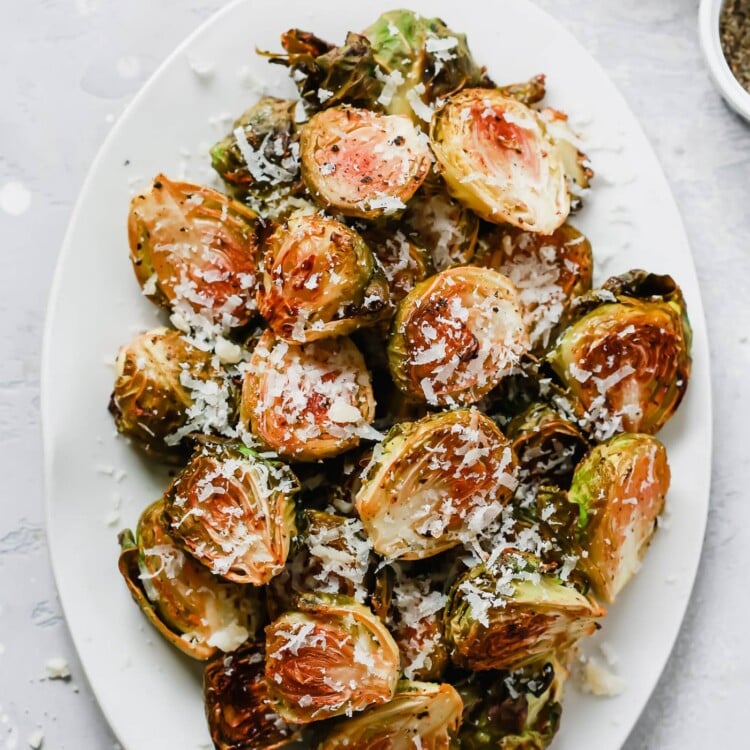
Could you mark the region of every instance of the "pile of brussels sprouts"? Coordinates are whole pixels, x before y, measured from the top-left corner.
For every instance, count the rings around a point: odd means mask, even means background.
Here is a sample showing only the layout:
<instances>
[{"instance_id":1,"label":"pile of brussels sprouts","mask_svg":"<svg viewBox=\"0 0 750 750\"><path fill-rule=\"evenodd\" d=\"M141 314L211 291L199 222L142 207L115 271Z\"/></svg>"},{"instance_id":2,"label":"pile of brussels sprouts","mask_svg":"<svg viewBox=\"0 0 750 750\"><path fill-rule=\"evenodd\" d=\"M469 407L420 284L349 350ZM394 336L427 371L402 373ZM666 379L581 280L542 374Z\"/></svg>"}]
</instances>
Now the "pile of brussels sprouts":
<instances>
[{"instance_id":1,"label":"pile of brussels sprouts","mask_svg":"<svg viewBox=\"0 0 750 750\"><path fill-rule=\"evenodd\" d=\"M337 47L298 29L282 35L285 54L267 56L288 68L302 98L294 102L265 96L242 115L210 155L227 193L157 175L150 189L132 200L128 225L132 264L144 295L165 309L170 323L141 335L120 350L110 408L120 432L152 458L179 468L164 496L145 509L134 532L121 532L120 569L136 602L161 635L187 655L205 662L206 714L217 749L280 748L300 741L317 748L544 748L559 727L563 686L581 637L590 634L637 570L661 514L671 478L665 448L654 436L672 415L686 390L690 369L690 328L681 291L671 278L634 270L592 289L592 250L587 238L565 221L580 207L592 174L561 112L543 106L544 78L498 87L472 58L464 36L409 11L393 11Z\"/></svg>"}]
</instances>

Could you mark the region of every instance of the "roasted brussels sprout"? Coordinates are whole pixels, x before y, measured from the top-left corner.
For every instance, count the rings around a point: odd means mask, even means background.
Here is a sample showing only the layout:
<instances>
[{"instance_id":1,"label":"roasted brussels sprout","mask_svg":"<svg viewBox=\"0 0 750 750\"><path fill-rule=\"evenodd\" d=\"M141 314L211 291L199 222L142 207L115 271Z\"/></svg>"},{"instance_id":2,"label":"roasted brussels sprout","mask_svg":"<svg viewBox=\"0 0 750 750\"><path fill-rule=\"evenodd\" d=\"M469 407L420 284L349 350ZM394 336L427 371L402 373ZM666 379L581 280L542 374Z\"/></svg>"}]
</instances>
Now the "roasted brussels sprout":
<instances>
[{"instance_id":1,"label":"roasted brussels sprout","mask_svg":"<svg viewBox=\"0 0 750 750\"><path fill-rule=\"evenodd\" d=\"M656 529L657 519L663 509L670 482L670 471L664 446L651 435L625 433L616 436L596 447L576 468L568 498L579 509L578 540L583 551L577 566L589 577L595 594L606 602L611 603L640 567L640 562Z\"/></svg>"},{"instance_id":2,"label":"roasted brussels sprout","mask_svg":"<svg viewBox=\"0 0 750 750\"><path fill-rule=\"evenodd\" d=\"M591 288L593 265L591 246L585 236L567 223L548 236L510 227L498 227L480 240L481 252L475 262L480 266L493 269L507 276L518 290L533 351L537 354L544 352L553 340L553 335L568 311L574 298L586 292Z\"/></svg>"},{"instance_id":3,"label":"roasted brussels sprout","mask_svg":"<svg viewBox=\"0 0 750 750\"><path fill-rule=\"evenodd\" d=\"M362 438L376 438L380 435L370 425L376 413L370 376L360 352L349 338L326 339L301 345L286 343L267 330L255 347L242 388L241 419L261 442L289 459L300 461L311 461L335 456L357 446Z\"/></svg>"},{"instance_id":4,"label":"roasted brussels sprout","mask_svg":"<svg viewBox=\"0 0 750 750\"><path fill-rule=\"evenodd\" d=\"M361 237L342 223L318 214L303 214L297 213L279 226L269 240L265 256L262 289L257 297L260 311L276 335L291 342L307 342L323 338L346 335L359 327L375 323L386 313L389 301L387 280L382 269Z\"/></svg>"},{"instance_id":5,"label":"roasted brussels sprout","mask_svg":"<svg viewBox=\"0 0 750 750\"><path fill-rule=\"evenodd\" d=\"M679 289L671 278L643 274L639 282L632 274L626 279L609 280L604 288L583 298L580 306L583 311L594 307L561 333L554 348L547 356L547 360L562 382L588 413L587 426L596 440L603 440L618 432L640 432L654 434L666 423L678 406L686 390L691 366L690 352L691 332Z\"/></svg>"},{"instance_id":6,"label":"roasted brussels sprout","mask_svg":"<svg viewBox=\"0 0 750 750\"><path fill-rule=\"evenodd\" d=\"M299 141L295 119L296 101L264 96L233 123L232 132L210 149L211 163L234 196L265 217L277 220L293 205L299 202L304 191L300 175L299 152Z\"/></svg>"},{"instance_id":7,"label":"roasted brussels sprout","mask_svg":"<svg viewBox=\"0 0 750 750\"><path fill-rule=\"evenodd\" d=\"M516 99L524 105L529 106L536 104L542 101L546 95L546 76L542 73L526 81L501 86L497 88L504 96Z\"/></svg>"},{"instance_id":8,"label":"roasted brussels sprout","mask_svg":"<svg viewBox=\"0 0 750 750\"><path fill-rule=\"evenodd\" d=\"M317 594L303 596L298 599L298 611L284 614L266 628L266 662L265 673L274 701L275 709L285 720L302 724L363 710L369 706L388 702L394 696L399 670L399 651L386 627L370 610L348 598Z\"/></svg>"},{"instance_id":9,"label":"roasted brussels sprout","mask_svg":"<svg viewBox=\"0 0 750 750\"><path fill-rule=\"evenodd\" d=\"M142 334L121 349L116 360L116 379L109 406L119 432L133 440L151 456L168 461L180 460L184 451L181 442L185 430L208 431L230 421L235 408L236 394L232 383L210 354L199 349L188 342L180 331L161 327ZM215 391L217 410L215 424L202 411L201 419L196 419L196 394L202 388Z\"/></svg>"},{"instance_id":10,"label":"roasted brussels sprout","mask_svg":"<svg viewBox=\"0 0 750 750\"><path fill-rule=\"evenodd\" d=\"M424 576L406 578L405 576L392 587L392 606L393 614L389 622L390 628L401 654L402 671L407 679L430 681L440 679L448 663L448 653L443 631L443 615L447 597L439 591L431 588L430 579Z\"/></svg>"},{"instance_id":11,"label":"roasted brussels sprout","mask_svg":"<svg viewBox=\"0 0 750 750\"><path fill-rule=\"evenodd\" d=\"M475 538L488 522L496 517L514 489L515 460L509 442L490 419L476 410L464 409L430 415L416 422L399 424L391 429L383 442L376 445L370 462L362 474L360 488L355 498L355 506L376 552L388 558L419 559L428 557Z\"/></svg>"},{"instance_id":12,"label":"roasted brussels sprout","mask_svg":"<svg viewBox=\"0 0 750 750\"><path fill-rule=\"evenodd\" d=\"M496 669L519 669L545 660L550 653L562 652L583 636L591 634L596 628L596 620L606 612L592 600L558 578L545 574L544 567L538 558L512 550L504 550L495 561L473 568L458 580L452 590L445 616L446 635L454 664L477 671Z\"/></svg>"},{"instance_id":13,"label":"roasted brussels sprout","mask_svg":"<svg viewBox=\"0 0 750 750\"><path fill-rule=\"evenodd\" d=\"M435 267L439 271L458 265L465 265L473 260L480 221L471 211L449 195L444 185L440 182L426 183L410 202L403 216L403 222L409 235L414 234L419 241L429 252Z\"/></svg>"},{"instance_id":14,"label":"roasted brussels sprout","mask_svg":"<svg viewBox=\"0 0 750 750\"><path fill-rule=\"evenodd\" d=\"M430 122L434 103L468 86L491 85L482 68L477 65L469 50L465 35L453 32L440 19L423 17L409 10L394 10L383 14L363 32L371 44L374 58L381 70L375 73L385 83L377 101L390 113L410 115L416 122Z\"/></svg>"},{"instance_id":15,"label":"roasted brussels sprout","mask_svg":"<svg viewBox=\"0 0 750 750\"><path fill-rule=\"evenodd\" d=\"M361 748L381 748L391 750L412 750L417 747L426 750L447 750L455 739L460 722L463 705L460 695L451 684L401 681L395 696L389 703L371 708L356 717L340 721L318 746L318 750L339 750Z\"/></svg>"},{"instance_id":16,"label":"roasted brussels sprout","mask_svg":"<svg viewBox=\"0 0 750 750\"><path fill-rule=\"evenodd\" d=\"M577 426L548 404L536 403L512 420L506 428L506 435L512 442L514 452L518 459L520 480L537 484L554 485L563 488L569 487L576 466L588 449L588 443Z\"/></svg>"},{"instance_id":17,"label":"roasted brussels sprout","mask_svg":"<svg viewBox=\"0 0 750 750\"><path fill-rule=\"evenodd\" d=\"M492 747L501 750L543 750L549 746L559 727L562 710L562 694L567 673L557 660L552 659L540 667L528 668L512 672L501 671L476 673L456 686L464 704L464 709L457 747L461 750L487 750Z\"/></svg>"},{"instance_id":18,"label":"roasted brussels sprout","mask_svg":"<svg viewBox=\"0 0 750 750\"><path fill-rule=\"evenodd\" d=\"M155 303L174 309L173 321L177 328L186 329L195 315L227 327L242 326L250 320L256 309L255 298L258 268L259 224L255 213L241 204L210 188L183 182L172 182L163 175L157 175L149 192L137 195L131 203L128 225L131 261L144 294Z\"/></svg>"},{"instance_id":19,"label":"roasted brussels sprout","mask_svg":"<svg viewBox=\"0 0 750 750\"><path fill-rule=\"evenodd\" d=\"M281 41L287 54L261 53L275 63L287 66L300 94L308 109L314 111L343 104L373 108L377 106L376 102L383 88L382 73L379 77L369 40L364 36L351 32L347 35L344 45L337 47L317 37L313 33L292 29L282 34Z\"/></svg>"},{"instance_id":20,"label":"roasted brussels sprout","mask_svg":"<svg viewBox=\"0 0 750 750\"><path fill-rule=\"evenodd\" d=\"M243 445L227 443L207 443L198 448L188 464L176 478L166 493L166 514L170 524L170 531L181 546L218 576L239 583L264 584L281 571L288 555L291 537L296 533L293 497L299 489L297 479L284 464L264 459Z\"/></svg>"},{"instance_id":21,"label":"roasted brussels sprout","mask_svg":"<svg viewBox=\"0 0 750 750\"><path fill-rule=\"evenodd\" d=\"M391 375L397 387L410 397L423 399L434 405L464 405L474 403L496 386L518 361L529 345L516 289L506 277L492 270L466 266L449 269L417 285L397 307L388 344L388 356Z\"/></svg>"},{"instance_id":22,"label":"roasted brussels sprout","mask_svg":"<svg viewBox=\"0 0 750 750\"><path fill-rule=\"evenodd\" d=\"M442 175L454 196L484 219L493 223L506 223L535 232L549 234L564 223L570 211L570 202L563 160L543 118L534 110L494 89L466 89L451 97L432 119L430 139Z\"/></svg>"},{"instance_id":23,"label":"roasted brussels sprout","mask_svg":"<svg viewBox=\"0 0 750 750\"><path fill-rule=\"evenodd\" d=\"M201 660L207 659L218 651L232 651L248 639L254 637L262 624L262 607L256 592L250 588L218 579L203 566L187 555L177 546L164 515L165 503L161 499L147 508L140 517L134 537L130 530L123 531L119 537L121 548L119 568L134 599L151 623L170 643L189 656Z\"/></svg>"},{"instance_id":24,"label":"roasted brussels sprout","mask_svg":"<svg viewBox=\"0 0 750 750\"><path fill-rule=\"evenodd\" d=\"M426 139L417 132L409 119L400 115L383 115L364 109L340 107L325 110L315 115L302 127L300 146L303 179L314 200L327 209L349 216L370 219L392 214L404 208L426 177L431 165L431 154Z\"/></svg>"},{"instance_id":25,"label":"roasted brussels sprout","mask_svg":"<svg viewBox=\"0 0 750 750\"><path fill-rule=\"evenodd\" d=\"M273 711L267 683L264 676L264 656L262 644L248 643L228 656L220 656L211 660L206 666L204 674L204 694L207 718L212 739L216 750L277 750L291 745L300 739L299 727L290 726Z\"/></svg>"}]
</instances>

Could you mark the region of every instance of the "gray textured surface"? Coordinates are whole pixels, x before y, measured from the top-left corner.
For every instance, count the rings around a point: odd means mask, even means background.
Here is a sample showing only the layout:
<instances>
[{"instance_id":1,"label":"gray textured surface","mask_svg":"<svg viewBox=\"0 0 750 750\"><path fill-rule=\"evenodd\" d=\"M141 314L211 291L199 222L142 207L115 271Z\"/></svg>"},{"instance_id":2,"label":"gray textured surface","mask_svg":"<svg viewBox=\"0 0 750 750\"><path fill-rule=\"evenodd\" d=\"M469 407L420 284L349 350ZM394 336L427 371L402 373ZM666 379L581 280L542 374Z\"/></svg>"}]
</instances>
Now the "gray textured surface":
<instances>
[{"instance_id":1,"label":"gray textured surface","mask_svg":"<svg viewBox=\"0 0 750 750\"><path fill-rule=\"evenodd\" d=\"M222 4L222 0L129 0L29 0L4 3L0 39L0 400L0 474L6 480L0 498L0 750L25 747L33 729L42 727L46 748L109 749L115 743L85 681L60 613L44 540L41 440L39 422L39 355L46 298L63 232L85 173L104 135L142 81L186 34ZM538 0L582 40L621 88L655 146L680 205L691 240L707 312L714 378L715 432L713 496L705 549L692 601L675 650L649 706L631 736L626 749L655 748L741 747L746 743L745 706L750 690L750 657L744 645L750 602L744 583L750 560L750 506L745 489L750 483L746 430L750 410L745 388L750 367L750 128L729 112L711 86L697 45L696 0ZM73 678L67 682L45 679L45 661L57 655L69 660ZM31 193L29 208L16 216L27 193ZM643 612L638 616L659 617L659 612Z\"/></svg>"}]
</instances>

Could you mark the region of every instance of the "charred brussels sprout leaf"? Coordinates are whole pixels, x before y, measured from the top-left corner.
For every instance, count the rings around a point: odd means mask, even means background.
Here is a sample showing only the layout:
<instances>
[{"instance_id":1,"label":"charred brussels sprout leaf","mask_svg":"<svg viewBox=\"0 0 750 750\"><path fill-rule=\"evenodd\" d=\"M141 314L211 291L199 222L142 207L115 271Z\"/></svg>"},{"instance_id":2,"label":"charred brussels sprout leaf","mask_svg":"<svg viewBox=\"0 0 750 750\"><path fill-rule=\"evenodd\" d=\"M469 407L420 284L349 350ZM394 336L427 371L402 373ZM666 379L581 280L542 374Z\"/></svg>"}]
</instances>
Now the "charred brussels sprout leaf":
<instances>
[{"instance_id":1,"label":"charred brussels sprout leaf","mask_svg":"<svg viewBox=\"0 0 750 750\"><path fill-rule=\"evenodd\" d=\"M465 205L487 221L498 224L504 223L548 235L564 223L570 209L564 162L543 118L534 110L494 89L467 89L451 97L433 116L430 132L430 138L440 171L452 194Z\"/></svg>"},{"instance_id":2,"label":"charred brussels sprout leaf","mask_svg":"<svg viewBox=\"0 0 750 750\"><path fill-rule=\"evenodd\" d=\"M432 161L427 139L418 133L409 119L399 115L383 115L364 109L338 107L325 110L313 116L301 129L301 147L302 177L312 196L324 208L349 216L367 219L374 219L401 211L427 176Z\"/></svg>"},{"instance_id":3,"label":"charred brussels sprout leaf","mask_svg":"<svg viewBox=\"0 0 750 750\"><path fill-rule=\"evenodd\" d=\"M592 250L588 239L569 224L564 224L548 236L510 227L497 227L480 239L481 252L475 262L479 266L493 269L507 276L517 288L524 313L524 319L530 334L532 349L537 355L543 353L554 340L554 335L566 317L574 299L590 290L593 270Z\"/></svg>"},{"instance_id":4,"label":"charred brussels sprout leaf","mask_svg":"<svg viewBox=\"0 0 750 750\"><path fill-rule=\"evenodd\" d=\"M224 373L214 364L212 356L189 343L179 331L166 328L158 328L141 335L120 349L116 363L116 379L109 407L119 432L132 439L151 456L168 461L178 460L183 456L182 433L190 421L191 409L194 405L193 388L197 383L207 385L213 382L229 389L229 400L225 405L228 418L234 407L234 388Z\"/></svg>"},{"instance_id":5,"label":"charred brussels sprout leaf","mask_svg":"<svg viewBox=\"0 0 750 750\"><path fill-rule=\"evenodd\" d=\"M476 566L454 584L446 614L446 633L454 665L478 671L497 669L517 669L543 661L549 653L564 651L582 637L595 631L597 619L605 615L605 611L592 600L561 580L544 573L541 561L528 554L507 550L492 564Z\"/></svg>"},{"instance_id":6,"label":"charred brussels sprout leaf","mask_svg":"<svg viewBox=\"0 0 750 750\"><path fill-rule=\"evenodd\" d=\"M527 106L531 106L542 101L546 94L546 76L542 73L527 80L519 83L504 85L497 88L502 95L515 99Z\"/></svg>"},{"instance_id":7,"label":"charred brussels sprout leaf","mask_svg":"<svg viewBox=\"0 0 750 750\"><path fill-rule=\"evenodd\" d=\"M589 310L562 332L547 359L557 375L587 412L587 425L595 439L602 440L617 432L641 432L654 434L667 422L678 406L686 390L691 366L690 349L691 333L682 296L670 277L643 275L608 281L603 288L583 297L578 307L580 313ZM647 294L653 289L654 279L667 279L671 284L658 285L665 294ZM615 294L609 290L608 285L617 290Z\"/></svg>"},{"instance_id":8,"label":"charred brussels sprout leaf","mask_svg":"<svg viewBox=\"0 0 750 750\"><path fill-rule=\"evenodd\" d=\"M301 345L288 343L275 337L271 331L266 331L255 348L242 389L241 417L260 441L291 460L313 461L338 455L357 446L362 438L376 438L380 435L370 425L374 418L375 407L370 376L360 352L349 338L324 339Z\"/></svg>"},{"instance_id":9,"label":"charred brussels sprout leaf","mask_svg":"<svg viewBox=\"0 0 750 750\"><path fill-rule=\"evenodd\" d=\"M212 189L189 183L171 181L163 175L157 175L149 192L137 195L131 202L128 227L131 260L138 280L146 296L154 302L173 309L182 322L178 327L184 327L194 315L199 315L211 322L234 328L246 324L255 312L255 292L258 268L259 223L255 213L241 204Z\"/></svg>"},{"instance_id":10,"label":"charred brussels sprout leaf","mask_svg":"<svg viewBox=\"0 0 750 750\"><path fill-rule=\"evenodd\" d=\"M563 667L554 659L539 667L527 668L513 672L504 671L476 673L457 686L464 703L464 711L458 743L459 750L487 750L492 747L501 750L543 750L549 746L559 727L562 710L561 702L564 684L567 675Z\"/></svg>"},{"instance_id":11,"label":"charred brussels sprout leaf","mask_svg":"<svg viewBox=\"0 0 750 750\"><path fill-rule=\"evenodd\" d=\"M165 503L160 499L144 511L138 523L135 537L128 529L120 534L121 550L119 568L134 599L151 623L170 643L189 656L201 660L209 659L216 651L232 651L249 638L254 638L262 623L262 606L254 589L217 579L203 566L187 555L177 546L164 515Z\"/></svg>"},{"instance_id":12,"label":"charred brussels sprout leaf","mask_svg":"<svg viewBox=\"0 0 750 750\"><path fill-rule=\"evenodd\" d=\"M429 121L432 106L439 99L444 98L468 86L491 85L482 68L476 64L470 52L465 35L453 32L440 19L423 17L409 10L396 10L385 13L363 32L370 41L374 57L380 68L380 76L385 84L377 101L390 113L410 115L416 122Z\"/></svg>"},{"instance_id":13,"label":"charred brussels sprout leaf","mask_svg":"<svg viewBox=\"0 0 750 750\"><path fill-rule=\"evenodd\" d=\"M233 124L232 132L210 149L211 163L234 196L265 216L276 219L304 192L300 177L299 160L299 141L294 116L296 102L266 96L241 115Z\"/></svg>"},{"instance_id":14,"label":"charred brussels sprout leaf","mask_svg":"<svg viewBox=\"0 0 750 750\"><path fill-rule=\"evenodd\" d=\"M289 551L290 541L296 530L293 497L298 490L298 482L290 470L283 464L262 459L242 445L216 443L201 446L167 491L166 512L171 531L181 546L218 576L235 582L263 585L282 570Z\"/></svg>"},{"instance_id":15,"label":"charred brussels sprout leaf","mask_svg":"<svg viewBox=\"0 0 750 750\"><path fill-rule=\"evenodd\" d=\"M360 327L374 324L386 314L389 302L387 281L382 269L361 237L342 223L317 214L296 214L277 229L269 240L265 256L263 287L259 295L259 310L276 335L287 341L301 343L348 334Z\"/></svg>"},{"instance_id":16,"label":"charred brussels sprout leaf","mask_svg":"<svg viewBox=\"0 0 750 750\"><path fill-rule=\"evenodd\" d=\"M385 626L370 610L348 598L319 594L299 597L298 611L284 614L266 628L266 662L265 673L274 701L275 710L286 720L302 724L363 710L369 706L389 702L394 695L399 671L399 655L397 647Z\"/></svg>"},{"instance_id":17,"label":"charred brussels sprout leaf","mask_svg":"<svg viewBox=\"0 0 750 750\"><path fill-rule=\"evenodd\" d=\"M261 644L249 643L227 656L220 656L211 660L206 666L204 674L204 694L207 718L212 739L217 750L277 750L291 745L300 739L299 728L287 724L273 710L264 673L264 652Z\"/></svg>"},{"instance_id":18,"label":"charred brussels sprout leaf","mask_svg":"<svg viewBox=\"0 0 750 750\"><path fill-rule=\"evenodd\" d=\"M641 566L640 562L656 529L657 519L663 508L670 481L670 471L664 446L653 436L641 434L621 434L596 447L577 467L568 497L579 509L578 540L585 553L579 561L579 567L589 578L597 596L610 604Z\"/></svg>"},{"instance_id":19,"label":"charred brussels sprout leaf","mask_svg":"<svg viewBox=\"0 0 750 750\"><path fill-rule=\"evenodd\" d=\"M444 271L419 284L399 303L393 322L388 344L388 356L391 375L397 387L408 396L425 400L432 405L464 405L474 403L499 383L519 361L529 344L516 289L506 277L492 270L473 267L459 267Z\"/></svg>"},{"instance_id":20,"label":"charred brussels sprout leaf","mask_svg":"<svg viewBox=\"0 0 750 750\"><path fill-rule=\"evenodd\" d=\"M281 41L287 55L263 53L271 62L287 66L303 100L311 111L343 104L374 108L384 85L376 74L376 65L369 40L364 36L351 32L347 36L344 46L336 47L316 37L308 32L292 29L283 34Z\"/></svg>"},{"instance_id":21,"label":"charred brussels sprout leaf","mask_svg":"<svg viewBox=\"0 0 750 750\"><path fill-rule=\"evenodd\" d=\"M447 684L401 681L393 699L387 704L371 708L354 718L341 720L318 746L318 750L340 750L358 748L388 748L392 750L410 750L415 747L433 750L447 750L455 738L461 719L463 704L460 696L453 686Z\"/></svg>"},{"instance_id":22,"label":"charred brussels sprout leaf","mask_svg":"<svg viewBox=\"0 0 750 750\"><path fill-rule=\"evenodd\" d=\"M432 556L475 537L489 519L497 516L515 486L515 460L508 441L489 418L474 410L458 410L431 415L414 423L403 423L392 428L383 442L375 447L371 461L364 471L355 501L357 511L377 553L389 558L418 559Z\"/></svg>"}]
</instances>

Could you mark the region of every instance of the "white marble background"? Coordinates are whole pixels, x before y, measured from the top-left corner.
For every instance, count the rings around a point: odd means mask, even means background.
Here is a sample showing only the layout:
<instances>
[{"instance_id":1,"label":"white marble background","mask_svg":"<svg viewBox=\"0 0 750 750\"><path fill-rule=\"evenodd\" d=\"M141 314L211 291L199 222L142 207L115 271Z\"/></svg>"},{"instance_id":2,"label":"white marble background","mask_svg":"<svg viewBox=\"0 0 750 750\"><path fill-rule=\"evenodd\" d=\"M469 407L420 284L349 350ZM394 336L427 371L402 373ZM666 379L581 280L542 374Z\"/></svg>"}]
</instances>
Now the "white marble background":
<instances>
[{"instance_id":1,"label":"white marble background","mask_svg":"<svg viewBox=\"0 0 750 750\"><path fill-rule=\"evenodd\" d=\"M85 173L105 134L143 80L186 34L223 4L221 0L2 0L0 22L0 475L4 484L0 497L0 750L33 747L43 735L43 748L108 749L117 746L83 676L60 612L45 544L39 404L39 356L46 299L63 233ZM664 166L688 228L706 307L712 354L715 440L712 504L705 547L692 601L678 642L654 696L626 744L626 750L749 747L746 717L750 686L750 650L747 646L750 602L746 584L750 560L750 458L748 451L750 343L750 127L728 111L711 85L697 44L697 0L536 0L571 29L614 78L643 124ZM53 656L68 660L72 677L66 681L48 679L44 666Z\"/></svg>"}]
</instances>

